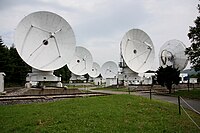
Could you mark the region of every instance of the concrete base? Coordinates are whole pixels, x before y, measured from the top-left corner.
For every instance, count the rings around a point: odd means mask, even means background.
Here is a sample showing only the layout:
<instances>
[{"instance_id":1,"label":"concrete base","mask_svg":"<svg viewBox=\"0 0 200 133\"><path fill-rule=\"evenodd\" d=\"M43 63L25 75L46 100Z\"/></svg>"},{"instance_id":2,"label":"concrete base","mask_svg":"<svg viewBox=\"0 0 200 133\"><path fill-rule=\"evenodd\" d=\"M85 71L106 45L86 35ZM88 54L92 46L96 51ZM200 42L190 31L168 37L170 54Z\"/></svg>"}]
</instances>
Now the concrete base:
<instances>
[{"instance_id":1,"label":"concrete base","mask_svg":"<svg viewBox=\"0 0 200 133\"><path fill-rule=\"evenodd\" d=\"M46 88L46 84L47 82L49 86L53 86L52 85L56 87L63 87L61 81L61 77L58 77L53 74L53 71L43 71L32 68L32 73L28 73L28 76L26 77L26 81L29 81L25 84L25 88L38 87L40 87L44 89Z\"/></svg>"},{"instance_id":2,"label":"concrete base","mask_svg":"<svg viewBox=\"0 0 200 133\"><path fill-rule=\"evenodd\" d=\"M43 71L32 68L32 73L28 73L28 76L26 77L26 81L31 81L35 82L44 81L59 81L57 82L61 81L61 77L58 77L53 74L53 71Z\"/></svg>"}]
</instances>

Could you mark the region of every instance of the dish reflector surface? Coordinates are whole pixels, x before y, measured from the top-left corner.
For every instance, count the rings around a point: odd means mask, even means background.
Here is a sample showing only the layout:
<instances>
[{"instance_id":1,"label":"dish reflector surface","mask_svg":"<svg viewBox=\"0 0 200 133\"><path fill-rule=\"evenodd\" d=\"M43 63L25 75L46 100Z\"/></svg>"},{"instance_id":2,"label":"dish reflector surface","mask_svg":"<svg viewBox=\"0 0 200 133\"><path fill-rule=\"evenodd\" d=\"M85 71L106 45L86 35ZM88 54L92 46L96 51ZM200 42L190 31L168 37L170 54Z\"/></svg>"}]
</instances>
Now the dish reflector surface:
<instances>
[{"instance_id":1,"label":"dish reflector surface","mask_svg":"<svg viewBox=\"0 0 200 133\"><path fill-rule=\"evenodd\" d=\"M100 65L98 63L94 62L93 63L92 68L90 69L88 73L90 77L94 77L92 78L99 76L100 72Z\"/></svg>"},{"instance_id":2,"label":"dish reflector surface","mask_svg":"<svg viewBox=\"0 0 200 133\"><path fill-rule=\"evenodd\" d=\"M116 63L112 61L107 61L109 62L104 63L101 68L101 73L102 77L106 79L107 78L116 78L116 77L118 73L118 68Z\"/></svg>"},{"instance_id":3,"label":"dish reflector surface","mask_svg":"<svg viewBox=\"0 0 200 133\"><path fill-rule=\"evenodd\" d=\"M128 67L135 72L140 73L142 73L150 69L153 63L154 58L155 54L154 47L152 41L148 35L143 31L139 29L131 29L133 30L129 30L124 36L121 42L121 50L123 58Z\"/></svg>"},{"instance_id":4,"label":"dish reflector surface","mask_svg":"<svg viewBox=\"0 0 200 133\"><path fill-rule=\"evenodd\" d=\"M183 70L186 66L188 62L187 55L186 57L184 50L185 52L186 47L181 41L174 39L172 40L170 40L163 44L163 45L160 49L159 56L159 60L160 66L166 67L167 66L171 66L171 64L174 68L178 68L178 70Z\"/></svg>"},{"instance_id":5,"label":"dish reflector surface","mask_svg":"<svg viewBox=\"0 0 200 133\"><path fill-rule=\"evenodd\" d=\"M76 47L74 56L70 63L69 63L68 67L71 72L77 75L83 75L88 73L92 67L93 63L93 59L91 54L86 48L79 46L77 47Z\"/></svg>"},{"instance_id":6,"label":"dish reflector surface","mask_svg":"<svg viewBox=\"0 0 200 133\"><path fill-rule=\"evenodd\" d=\"M74 32L69 24L69 23L60 16L54 13L49 12L45 11L38 11L40 12L35 12L30 14L21 20L16 29L15 36L15 42L16 48L20 56L26 63L34 68L44 71L49 71L58 69L69 63L75 51L75 42L76 44Z\"/></svg>"}]
</instances>

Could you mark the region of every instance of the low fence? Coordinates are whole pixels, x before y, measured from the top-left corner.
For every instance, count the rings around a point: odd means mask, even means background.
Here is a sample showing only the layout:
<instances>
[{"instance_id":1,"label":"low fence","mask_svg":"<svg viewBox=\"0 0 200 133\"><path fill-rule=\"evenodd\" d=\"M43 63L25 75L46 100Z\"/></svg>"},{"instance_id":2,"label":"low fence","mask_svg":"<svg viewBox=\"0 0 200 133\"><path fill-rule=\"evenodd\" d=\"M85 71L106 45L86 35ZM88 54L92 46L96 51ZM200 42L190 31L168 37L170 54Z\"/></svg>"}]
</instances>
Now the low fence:
<instances>
[{"instance_id":1,"label":"low fence","mask_svg":"<svg viewBox=\"0 0 200 133\"><path fill-rule=\"evenodd\" d=\"M200 131L200 127L189 114L186 110L181 104L181 101L185 103L190 109L200 115L200 112L199 112L190 105L180 96L178 96L178 100L179 112L180 116L181 114L181 108L184 112L193 123Z\"/></svg>"},{"instance_id":2,"label":"low fence","mask_svg":"<svg viewBox=\"0 0 200 133\"><path fill-rule=\"evenodd\" d=\"M161 92L165 93L169 91L166 87L162 87L161 85L153 85L153 88L152 85L132 85L130 86L129 87L130 90L139 91L150 91L148 90L152 89L152 92L158 92L159 94L159 92L163 93ZM187 89L196 88L200 88L200 84L199 83L195 84L191 84L181 83L182 84L174 85L172 87L172 92L177 91L175 90Z\"/></svg>"}]
</instances>

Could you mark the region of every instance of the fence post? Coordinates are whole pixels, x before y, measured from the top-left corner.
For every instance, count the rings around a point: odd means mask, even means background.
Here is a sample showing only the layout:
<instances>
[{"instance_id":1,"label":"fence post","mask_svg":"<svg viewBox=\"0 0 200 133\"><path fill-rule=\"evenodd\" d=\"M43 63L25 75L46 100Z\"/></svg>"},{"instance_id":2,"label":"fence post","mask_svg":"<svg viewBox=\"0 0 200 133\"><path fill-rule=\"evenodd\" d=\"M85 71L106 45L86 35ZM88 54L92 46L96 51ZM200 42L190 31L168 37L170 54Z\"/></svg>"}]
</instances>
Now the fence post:
<instances>
[{"instance_id":1,"label":"fence post","mask_svg":"<svg viewBox=\"0 0 200 133\"><path fill-rule=\"evenodd\" d=\"M150 89L150 99L152 99L152 95L151 91L152 87Z\"/></svg>"},{"instance_id":2,"label":"fence post","mask_svg":"<svg viewBox=\"0 0 200 133\"><path fill-rule=\"evenodd\" d=\"M188 86L188 92L189 90L190 83L188 78L187 88Z\"/></svg>"},{"instance_id":3,"label":"fence post","mask_svg":"<svg viewBox=\"0 0 200 133\"><path fill-rule=\"evenodd\" d=\"M180 100L180 96L178 96L178 101L179 111L179 115L181 115L181 109Z\"/></svg>"}]
</instances>

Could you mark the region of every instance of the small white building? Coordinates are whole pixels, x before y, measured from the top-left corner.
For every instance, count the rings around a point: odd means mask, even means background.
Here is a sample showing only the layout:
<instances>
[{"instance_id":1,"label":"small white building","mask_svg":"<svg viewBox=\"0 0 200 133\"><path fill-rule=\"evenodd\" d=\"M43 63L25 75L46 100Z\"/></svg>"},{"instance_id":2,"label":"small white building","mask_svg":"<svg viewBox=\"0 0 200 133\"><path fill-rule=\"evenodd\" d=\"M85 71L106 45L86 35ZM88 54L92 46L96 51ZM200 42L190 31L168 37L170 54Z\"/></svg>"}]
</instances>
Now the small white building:
<instances>
[{"instance_id":1,"label":"small white building","mask_svg":"<svg viewBox=\"0 0 200 133\"><path fill-rule=\"evenodd\" d=\"M95 85L101 85L106 83L106 80L101 77L94 78L94 81L93 81Z\"/></svg>"},{"instance_id":2,"label":"small white building","mask_svg":"<svg viewBox=\"0 0 200 133\"><path fill-rule=\"evenodd\" d=\"M199 78L190 78L189 82L193 84L197 83L198 82L197 79Z\"/></svg>"},{"instance_id":3,"label":"small white building","mask_svg":"<svg viewBox=\"0 0 200 133\"><path fill-rule=\"evenodd\" d=\"M147 73L140 73L139 76L141 77L140 82L141 84L146 85L150 85L154 82L153 81L152 77L156 75L155 72L149 72Z\"/></svg>"},{"instance_id":4,"label":"small white building","mask_svg":"<svg viewBox=\"0 0 200 133\"><path fill-rule=\"evenodd\" d=\"M0 92L3 92L4 90L4 81L5 73L1 72L0 73Z\"/></svg>"},{"instance_id":5,"label":"small white building","mask_svg":"<svg viewBox=\"0 0 200 133\"><path fill-rule=\"evenodd\" d=\"M117 78L106 78L106 87L114 85L117 85Z\"/></svg>"},{"instance_id":6,"label":"small white building","mask_svg":"<svg viewBox=\"0 0 200 133\"><path fill-rule=\"evenodd\" d=\"M188 77L188 73L180 73L179 77L181 78L180 84L181 83L187 83L188 82L187 77Z\"/></svg>"}]
</instances>

